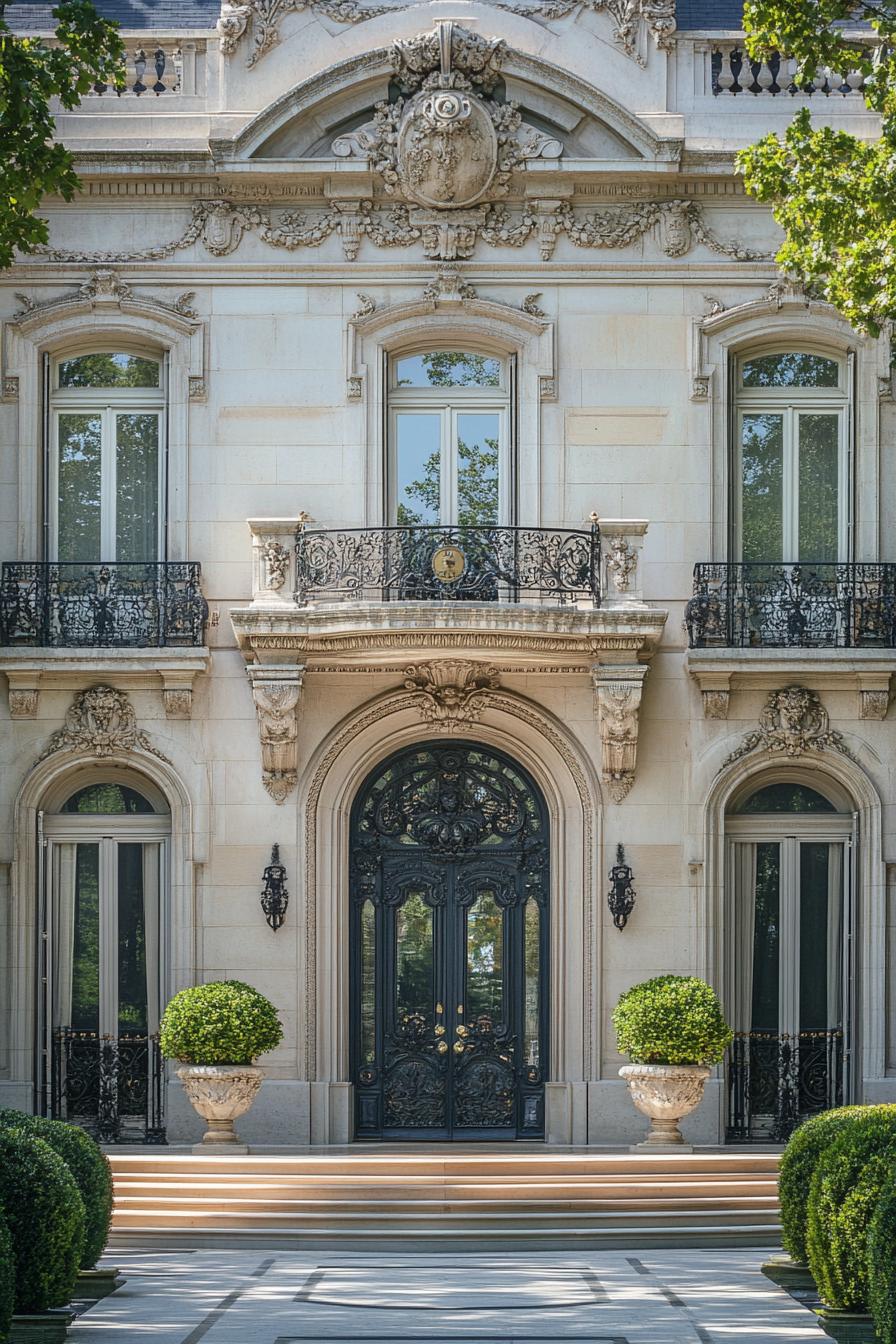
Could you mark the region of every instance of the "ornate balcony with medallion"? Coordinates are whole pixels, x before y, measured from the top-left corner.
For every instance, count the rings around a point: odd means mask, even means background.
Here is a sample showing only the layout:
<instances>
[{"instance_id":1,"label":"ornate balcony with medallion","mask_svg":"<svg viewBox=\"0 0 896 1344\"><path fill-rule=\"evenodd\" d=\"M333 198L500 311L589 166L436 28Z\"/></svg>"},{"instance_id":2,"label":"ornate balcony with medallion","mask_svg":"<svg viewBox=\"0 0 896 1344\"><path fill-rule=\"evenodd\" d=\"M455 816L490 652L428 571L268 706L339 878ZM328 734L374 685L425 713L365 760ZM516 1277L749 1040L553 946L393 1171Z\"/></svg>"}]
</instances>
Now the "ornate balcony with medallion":
<instances>
[{"instance_id":1,"label":"ornate balcony with medallion","mask_svg":"<svg viewBox=\"0 0 896 1344\"><path fill-rule=\"evenodd\" d=\"M693 591L684 613L689 646L688 667L703 692L706 717L725 718L732 685L760 688L780 685L789 678L827 686L853 687L858 693L858 718L884 719L889 704L891 675L896 665L896 564L815 562L713 563L695 565Z\"/></svg>"},{"instance_id":2,"label":"ornate balcony with medallion","mask_svg":"<svg viewBox=\"0 0 896 1344\"><path fill-rule=\"evenodd\" d=\"M266 785L275 797L289 793L296 768L288 751L279 757L275 749L277 705L290 701L290 715L310 677L365 674L382 676L384 690L397 683L432 692L435 715L456 696L498 685L503 676L534 674L588 682L602 729L605 780L621 795L632 785L637 738L637 711L648 666L661 637L667 613L645 604L641 590L640 555L647 529L646 521L589 518L582 528L410 524L360 529L319 527L304 515L298 519L265 518L249 520L253 558L253 599L229 614L247 665L260 722ZM613 741L612 722L619 695L627 700L625 742Z\"/></svg>"},{"instance_id":3,"label":"ornate balcony with medallion","mask_svg":"<svg viewBox=\"0 0 896 1344\"><path fill-rule=\"evenodd\" d=\"M37 715L40 690L53 685L82 685L85 675L109 675L121 686L161 683L167 717L178 718L190 716L193 677L207 667L209 656L204 637L209 610L201 588L200 565L196 562L149 562L79 563L14 561L3 563L0 579L0 668L8 678L11 716L21 719Z\"/></svg>"}]
</instances>

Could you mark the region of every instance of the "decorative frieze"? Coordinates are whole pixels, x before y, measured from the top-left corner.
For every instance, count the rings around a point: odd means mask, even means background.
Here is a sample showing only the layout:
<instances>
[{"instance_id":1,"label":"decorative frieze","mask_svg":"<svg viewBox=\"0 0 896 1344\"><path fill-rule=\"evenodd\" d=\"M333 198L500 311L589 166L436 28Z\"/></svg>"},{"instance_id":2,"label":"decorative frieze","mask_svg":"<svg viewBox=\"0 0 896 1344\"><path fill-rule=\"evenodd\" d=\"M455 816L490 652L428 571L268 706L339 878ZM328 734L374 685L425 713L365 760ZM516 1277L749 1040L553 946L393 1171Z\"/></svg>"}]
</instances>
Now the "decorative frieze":
<instances>
[{"instance_id":1,"label":"decorative frieze","mask_svg":"<svg viewBox=\"0 0 896 1344\"><path fill-rule=\"evenodd\" d=\"M247 0L244 4L223 0L217 27L222 55L232 57L245 37L250 44L245 63L250 69L280 41L280 23L287 14L311 11L335 22L355 25L385 14L397 13L410 7L411 0L397 0L385 4L370 0ZM584 10L607 14L613 25L613 38L625 55L644 67L647 62L648 38L652 38L657 49L668 51L676 27L675 0L479 0L484 4L544 23L565 20Z\"/></svg>"},{"instance_id":2,"label":"decorative frieze","mask_svg":"<svg viewBox=\"0 0 896 1344\"><path fill-rule=\"evenodd\" d=\"M740 746L727 757L722 766L726 766L756 750L785 753L789 758L824 750L835 750L852 760L856 759L845 743L842 733L831 729L828 714L816 693L802 686L795 685L771 692L759 718L758 728L745 736Z\"/></svg>"},{"instance_id":3,"label":"decorative frieze","mask_svg":"<svg viewBox=\"0 0 896 1344\"><path fill-rule=\"evenodd\" d=\"M439 660L410 666L405 669L404 687L414 693L414 700L423 720L439 731L460 732L476 723L489 704L489 693L499 687L499 678L496 669L465 660Z\"/></svg>"},{"instance_id":4,"label":"decorative frieze","mask_svg":"<svg viewBox=\"0 0 896 1344\"><path fill-rule=\"evenodd\" d=\"M591 669L596 696L601 748L602 778L613 800L619 804L628 795L635 781L639 725L639 713L644 681L649 669L642 665L598 665Z\"/></svg>"},{"instance_id":5,"label":"decorative frieze","mask_svg":"<svg viewBox=\"0 0 896 1344\"><path fill-rule=\"evenodd\" d=\"M99 758L103 758L140 749L166 761L167 757L153 745L145 733L138 728L134 709L125 693L107 685L98 685L77 694L66 715L63 727L55 731L38 759L40 761L57 752L78 751Z\"/></svg>"},{"instance_id":6,"label":"decorative frieze","mask_svg":"<svg viewBox=\"0 0 896 1344\"><path fill-rule=\"evenodd\" d=\"M34 251L48 261L100 266L165 259L200 242L215 258L233 254L248 233L272 247L290 250L320 246L332 233L341 235L347 260L355 260L363 237L377 248L405 248L419 243L425 256L434 260L468 259L480 243L495 249L520 248L531 239L537 239L542 257L548 259L561 235L578 249L620 249L634 245L654 233L665 256L678 260L698 244L737 261L768 260L767 254L749 249L738 241L719 238L707 223L701 206L695 201L681 199L625 202L588 213L565 202L552 202L543 210L535 200L512 208L491 203L452 212L360 200L356 209L344 210L345 202L334 201L310 217L288 210L275 213L252 204L220 198L193 202L191 221L180 237L155 247L132 251L94 252L43 245ZM90 302L87 296L79 296L79 302ZM173 305L160 305L173 312Z\"/></svg>"},{"instance_id":7,"label":"decorative frieze","mask_svg":"<svg viewBox=\"0 0 896 1344\"><path fill-rule=\"evenodd\" d=\"M264 786L276 803L282 804L296 785L298 776L297 742L298 728L297 709L302 688L304 666L300 664L253 665L247 668L258 720L262 762L262 777Z\"/></svg>"}]
</instances>

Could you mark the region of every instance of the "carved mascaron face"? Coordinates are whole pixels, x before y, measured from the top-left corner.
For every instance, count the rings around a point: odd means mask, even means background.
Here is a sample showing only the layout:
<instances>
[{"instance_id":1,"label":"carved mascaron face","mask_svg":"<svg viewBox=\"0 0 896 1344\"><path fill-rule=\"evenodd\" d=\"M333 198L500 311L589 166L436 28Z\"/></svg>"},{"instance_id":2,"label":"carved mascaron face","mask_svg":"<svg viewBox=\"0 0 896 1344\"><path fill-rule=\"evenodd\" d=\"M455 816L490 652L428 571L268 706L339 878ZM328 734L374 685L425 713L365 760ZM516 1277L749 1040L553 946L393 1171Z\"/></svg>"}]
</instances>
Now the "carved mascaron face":
<instances>
[{"instance_id":1,"label":"carved mascaron face","mask_svg":"<svg viewBox=\"0 0 896 1344\"><path fill-rule=\"evenodd\" d=\"M489 188L496 171L498 149L496 132L488 111L476 95L460 89L436 88L419 93L409 101L403 113L398 138L398 175L404 194L421 205L443 209L470 206L479 201Z\"/></svg>"}]
</instances>

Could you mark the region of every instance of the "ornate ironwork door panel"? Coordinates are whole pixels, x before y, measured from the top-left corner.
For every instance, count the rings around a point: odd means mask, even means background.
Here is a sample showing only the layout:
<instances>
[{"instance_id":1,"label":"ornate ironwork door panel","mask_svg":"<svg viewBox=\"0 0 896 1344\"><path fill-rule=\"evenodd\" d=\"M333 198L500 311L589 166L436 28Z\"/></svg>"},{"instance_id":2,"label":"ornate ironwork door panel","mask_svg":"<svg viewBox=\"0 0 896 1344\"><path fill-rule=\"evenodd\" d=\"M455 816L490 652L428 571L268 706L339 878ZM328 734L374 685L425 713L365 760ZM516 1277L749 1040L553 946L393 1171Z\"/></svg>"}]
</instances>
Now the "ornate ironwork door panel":
<instances>
[{"instance_id":1,"label":"ornate ironwork door panel","mask_svg":"<svg viewBox=\"0 0 896 1344\"><path fill-rule=\"evenodd\" d=\"M359 1138L509 1138L542 1136L547 1002L547 823L543 801L531 780L507 757L472 744L435 743L400 754L383 764L361 789L352 816L352 1049Z\"/></svg>"}]
</instances>

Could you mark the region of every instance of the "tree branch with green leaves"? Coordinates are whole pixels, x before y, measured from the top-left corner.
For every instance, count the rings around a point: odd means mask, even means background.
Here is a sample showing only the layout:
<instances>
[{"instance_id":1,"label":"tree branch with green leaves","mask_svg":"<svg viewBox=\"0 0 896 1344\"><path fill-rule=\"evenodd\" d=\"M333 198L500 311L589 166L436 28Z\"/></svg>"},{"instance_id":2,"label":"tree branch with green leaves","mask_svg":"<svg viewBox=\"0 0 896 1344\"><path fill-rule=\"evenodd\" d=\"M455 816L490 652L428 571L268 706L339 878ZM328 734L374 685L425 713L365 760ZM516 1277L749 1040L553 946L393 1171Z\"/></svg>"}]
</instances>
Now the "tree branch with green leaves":
<instances>
[{"instance_id":1,"label":"tree branch with green leaves","mask_svg":"<svg viewBox=\"0 0 896 1344\"><path fill-rule=\"evenodd\" d=\"M814 125L808 108L800 111L782 137L772 133L736 156L748 193L769 205L786 238L776 257L783 271L837 307L857 330L876 335L896 316L896 0L746 0L744 15L747 55L753 60L767 60L776 52L796 62L795 84L801 88L821 81L824 69L840 74L855 70L863 75L862 93L868 108L882 116L881 137L872 142L846 132Z\"/></svg>"},{"instance_id":2,"label":"tree branch with green leaves","mask_svg":"<svg viewBox=\"0 0 896 1344\"><path fill-rule=\"evenodd\" d=\"M124 46L116 25L102 18L89 0L66 0L53 9L56 45L48 46L42 39L14 34L5 19L5 6L0 5L0 269L12 264L16 251L27 254L48 240L48 225L37 213L44 198L52 194L70 202L81 187L70 152L54 139L56 127L52 104L71 111L96 84L124 88Z\"/></svg>"}]
</instances>

